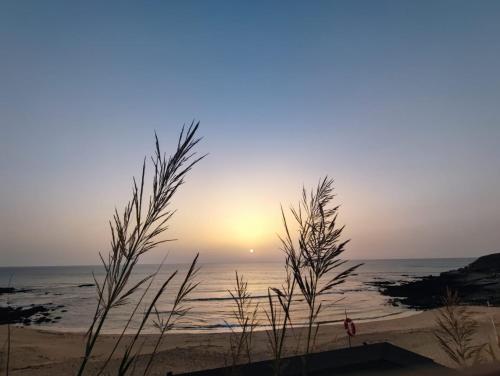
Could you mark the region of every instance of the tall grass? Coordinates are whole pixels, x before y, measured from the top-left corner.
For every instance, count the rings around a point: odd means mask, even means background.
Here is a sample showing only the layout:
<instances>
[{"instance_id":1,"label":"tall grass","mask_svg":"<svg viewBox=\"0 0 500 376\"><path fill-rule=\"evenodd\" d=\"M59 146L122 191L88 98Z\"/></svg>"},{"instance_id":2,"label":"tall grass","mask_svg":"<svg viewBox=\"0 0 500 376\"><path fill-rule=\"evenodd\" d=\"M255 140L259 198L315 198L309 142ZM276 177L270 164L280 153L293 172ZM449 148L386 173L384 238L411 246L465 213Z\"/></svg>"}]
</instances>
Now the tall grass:
<instances>
[{"instance_id":1,"label":"tall grass","mask_svg":"<svg viewBox=\"0 0 500 376\"><path fill-rule=\"evenodd\" d=\"M337 218L338 206L332 206L333 194L333 181L326 176L318 185L316 189L308 193L303 188L302 199L297 208L291 208L291 212L297 228L297 239L293 235L282 207L281 211L285 235L279 236L285 257L286 281L280 288L269 288L267 306L265 310L269 328L266 332L270 349L273 357L274 375L280 375L288 329L293 329L291 313L295 290L297 285L308 306L307 336L304 353L308 354L313 350L319 328L318 317L323 307L320 299L321 295L347 280L361 264L355 265L338 272L332 276L332 272L343 265L346 261L341 260L340 256L344 251L348 241L340 242L340 238L344 227L338 227L336 222Z\"/></svg>"},{"instance_id":2,"label":"tall grass","mask_svg":"<svg viewBox=\"0 0 500 376\"><path fill-rule=\"evenodd\" d=\"M197 254L179 288L173 303L172 307L164 317L158 310L155 302L154 304L155 318L154 325L159 331L159 335L156 340L154 348L149 357L144 373L144 375L148 375L151 369L151 367L161 343L163 340L167 332L171 330L175 325L177 321L183 317L189 312L190 308L184 305L186 299L191 292L198 286L199 282L193 282L200 269L197 266L197 261L200 254Z\"/></svg>"},{"instance_id":3,"label":"tall grass","mask_svg":"<svg viewBox=\"0 0 500 376\"><path fill-rule=\"evenodd\" d=\"M479 323L473 319L467 306L462 305L457 291L447 289L442 299L443 306L438 312L436 319L436 328L434 335L437 340L439 345L447 355L458 367L463 368L490 361L498 362L500 358L498 354L500 351L500 339L497 332L496 324L490 315L490 319L492 334L487 341L483 341L479 331Z\"/></svg>"},{"instance_id":4,"label":"tall grass","mask_svg":"<svg viewBox=\"0 0 500 376\"><path fill-rule=\"evenodd\" d=\"M479 362L481 359L481 353L485 346L484 344L478 345L474 344L474 337L478 328L478 324L471 316L466 306L461 305L460 299L457 292L447 289L443 301L443 307L440 309L436 318L436 328L434 335L442 349L457 366L462 367L467 367Z\"/></svg>"},{"instance_id":5,"label":"tall grass","mask_svg":"<svg viewBox=\"0 0 500 376\"><path fill-rule=\"evenodd\" d=\"M5 347L6 345L5 364L5 376L9 376L10 365L11 349L11 327L10 320L7 320L7 335L6 342ZM14 276L10 275L8 283L8 287L11 287L12 281L12 277ZM8 308L10 305L9 296L7 295L6 303Z\"/></svg>"},{"instance_id":6,"label":"tall grass","mask_svg":"<svg viewBox=\"0 0 500 376\"><path fill-rule=\"evenodd\" d=\"M500 361L500 358L498 354L500 350L500 338L493 316L490 315L489 319L491 324L492 334L490 337L486 347L486 352L492 361L496 361L496 362ZM489 301L488 303L488 307L490 307Z\"/></svg>"},{"instance_id":7,"label":"tall grass","mask_svg":"<svg viewBox=\"0 0 500 376\"><path fill-rule=\"evenodd\" d=\"M7 339L6 348L7 346L6 353L6 362L5 375L8 376L9 376L10 363L11 347L11 326L9 322L7 325Z\"/></svg>"},{"instance_id":8,"label":"tall grass","mask_svg":"<svg viewBox=\"0 0 500 376\"><path fill-rule=\"evenodd\" d=\"M146 293L157 273L149 275L138 282L132 283L133 271L143 255L160 244L169 241L158 238L168 229L168 224L175 212L170 207L172 199L184 181L186 175L204 156L197 158L194 148L200 140L196 135L199 125L192 123L187 129L183 128L179 137L175 153L168 158L162 153L156 134L155 152L151 159L154 170L152 182L152 191L148 199L144 198L146 159L143 163L140 182L133 180L132 198L121 213L116 210L110 225L112 239L111 249L106 257L99 255L105 271L104 279L100 282L94 277L98 300L91 324L86 335L86 343L83 357L77 375L83 375L106 320L113 309L128 304L131 296L146 285ZM119 373L121 375L126 373L136 358L132 350L140 333L159 299L177 272L173 272L163 283L148 306L142 322L131 344L125 351ZM191 271L196 269L197 255L188 274L187 290L180 291L181 303L192 289L191 278L195 275ZM143 295L133 310L134 315L145 295ZM148 374L151 359L143 373ZM123 338L124 331L116 341L120 342ZM117 345L112 351L116 351Z\"/></svg>"},{"instance_id":9,"label":"tall grass","mask_svg":"<svg viewBox=\"0 0 500 376\"><path fill-rule=\"evenodd\" d=\"M148 283L129 316L129 317L113 347L106 360L101 367L96 376L100 376L105 371L107 366L111 360L131 323L142 303L145 297L148 293L157 275L163 266L165 259L164 259L151 278ZM153 307L150 303L148 309L144 312L143 318L139 327L131 341L130 341L123 354L122 361L120 365L120 370L124 370L125 363L130 358L131 352L137 341L140 333L143 327L146 323ZM177 274L176 270L163 284L159 291L163 292L164 288L163 285L168 284L173 277ZM161 294L157 293L152 302L153 304Z\"/></svg>"},{"instance_id":10,"label":"tall grass","mask_svg":"<svg viewBox=\"0 0 500 376\"><path fill-rule=\"evenodd\" d=\"M322 309L321 295L332 289L336 286L345 282L348 277L352 275L361 264L349 267L337 273L337 270L348 261L340 259L349 240L340 241L344 227L337 224L339 206L332 205L333 197L333 180L327 177L319 182L317 187L309 193L303 188L302 193L302 199L297 208L291 208L292 215L298 228L298 239L293 241L286 218L282 210L285 229L285 233L281 241L287 257L287 261L302 295L307 303L308 310L307 333L305 353L309 354L313 349L319 328L318 317Z\"/></svg>"},{"instance_id":11,"label":"tall grass","mask_svg":"<svg viewBox=\"0 0 500 376\"><path fill-rule=\"evenodd\" d=\"M284 285L280 288L268 288L268 308L264 311L267 319L269 328L266 332L269 346L273 359L273 371L276 376L281 374L281 364L283 356L285 343L287 336L288 328L293 328L290 315L291 311L294 291L296 283L295 277L288 267L288 263L286 263L286 279Z\"/></svg>"},{"instance_id":12,"label":"tall grass","mask_svg":"<svg viewBox=\"0 0 500 376\"><path fill-rule=\"evenodd\" d=\"M230 343L231 364L233 368L241 362L241 358L246 355L248 363L251 363L251 354L253 333L255 328L258 324L257 319L257 314L259 307L258 303L254 305L252 297L248 289L248 285L243 276L239 276L237 270L235 273L235 281L236 283L234 291L228 290L229 293L234 303L235 308L233 311L233 316L237 324L237 330L234 330L232 326L228 323L226 324L231 328Z\"/></svg>"},{"instance_id":13,"label":"tall grass","mask_svg":"<svg viewBox=\"0 0 500 376\"><path fill-rule=\"evenodd\" d=\"M337 272L347 261L340 258L348 241L340 241L344 227L337 224L339 206L333 205L333 180L326 177L319 182L316 188L309 193L303 188L302 199L297 208L291 208L292 216L298 229L298 236L296 240L292 238L285 214L282 209L285 230L285 234L281 239L286 258L295 280L307 304L308 309L307 332L305 353L309 354L313 349L319 328L318 317L322 309L321 295L346 281L361 264L349 267Z\"/></svg>"},{"instance_id":14,"label":"tall grass","mask_svg":"<svg viewBox=\"0 0 500 376\"><path fill-rule=\"evenodd\" d=\"M163 283L156 293L146 309L139 327L132 339L127 345L121 360L118 371L118 375L126 375L130 369L135 370L137 366L138 355L140 354L144 343L136 346L139 337L150 316L154 317L153 322L154 326L159 329L159 336L157 337L153 351L149 354L148 359L143 371L143 375L149 374L153 362L163 339L167 332L173 328L177 320L183 317L189 312L189 308L184 306L185 300L191 291L197 287L198 283L193 281L199 270L197 266L198 253L193 260L178 290L171 309L169 310L166 318L164 318L157 308L157 302L166 290L171 281L177 276L178 270L174 271ZM138 307L138 303L134 309Z\"/></svg>"}]
</instances>

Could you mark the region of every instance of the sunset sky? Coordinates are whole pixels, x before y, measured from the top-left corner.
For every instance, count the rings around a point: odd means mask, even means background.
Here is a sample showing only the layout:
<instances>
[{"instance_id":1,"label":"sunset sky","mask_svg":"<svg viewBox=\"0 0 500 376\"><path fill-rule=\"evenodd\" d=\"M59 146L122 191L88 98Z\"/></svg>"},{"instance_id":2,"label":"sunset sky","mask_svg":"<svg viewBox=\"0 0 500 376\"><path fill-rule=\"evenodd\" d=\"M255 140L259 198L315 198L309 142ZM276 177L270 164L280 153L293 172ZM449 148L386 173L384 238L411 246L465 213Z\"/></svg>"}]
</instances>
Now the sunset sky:
<instances>
[{"instance_id":1,"label":"sunset sky","mask_svg":"<svg viewBox=\"0 0 500 376\"><path fill-rule=\"evenodd\" d=\"M0 12L0 266L97 264L97 251L108 251L108 221L115 207L122 208L130 194L132 177L139 174L143 157L153 151L155 129L166 152L172 151L181 125L195 119L201 121L199 151L210 155L195 168L173 204L178 211L167 236L180 239L152 252L143 262L157 262L170 250L170 262L185 262L198 250L204 262L262 261L279 260L280 205L296 204L302 186L311 187L325 174L334 178L346 237L352 240L345 255L349 258L395 258L476 256L500 250L500 1L447 1L328 1L300 2L242 1L123 2L1 1Z\"/></svg>"}]
</instances>

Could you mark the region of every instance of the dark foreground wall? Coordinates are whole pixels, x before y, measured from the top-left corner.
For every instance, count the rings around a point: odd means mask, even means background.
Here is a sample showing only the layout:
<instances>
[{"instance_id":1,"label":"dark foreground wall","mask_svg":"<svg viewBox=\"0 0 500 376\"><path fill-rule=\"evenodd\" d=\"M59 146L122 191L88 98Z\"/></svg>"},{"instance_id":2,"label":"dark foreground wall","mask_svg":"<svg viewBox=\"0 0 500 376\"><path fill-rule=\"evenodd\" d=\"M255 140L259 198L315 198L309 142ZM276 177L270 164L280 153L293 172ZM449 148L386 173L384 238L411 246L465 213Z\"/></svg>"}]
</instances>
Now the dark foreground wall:
<instances>
[{"instance_id":1,"label":"dark foreground wall","mask_svg":"<svg viewBox=\"0 0 500 376\"><path fill-rule=\"evenodd\" d=\"M442 375L453 375L457 373L436 363L430 359L385 342L375 344L311 354L307 357L299 356L283 359L281 365L281 376L301 376L305 373L309 376L353 376L398 375L402 374L415 375L429 375L438 373ZM227 376L231 375L246 376L255 375L262 376L275 375L272 361L263 361L241 366L236 368L228 367L182 374L185 376Z\"/></svg>"}]
</instances>

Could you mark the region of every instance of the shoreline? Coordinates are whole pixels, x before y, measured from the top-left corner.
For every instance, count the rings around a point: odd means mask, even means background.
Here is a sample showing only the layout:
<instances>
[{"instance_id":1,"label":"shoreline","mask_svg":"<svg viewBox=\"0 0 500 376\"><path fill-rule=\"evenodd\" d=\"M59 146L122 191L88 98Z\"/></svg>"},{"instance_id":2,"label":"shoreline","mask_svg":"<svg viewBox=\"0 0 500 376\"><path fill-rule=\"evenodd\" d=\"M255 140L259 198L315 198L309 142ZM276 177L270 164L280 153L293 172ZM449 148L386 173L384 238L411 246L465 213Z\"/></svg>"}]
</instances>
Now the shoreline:
<instances>
[{"instance_id":1,"label":"shoreline","mask_svg":"<svg viewBox=\"0 0 500 376\"><path fill-rule=\"evenodd\" d=\"M35 375L74 374L83 351L84 337L83 333L62 332L30 327L12 327L12 343L11 374L28 376ZM224 366L227 361L226 357L229 349L229 333L183 333L171 332L166 337L155 360L152 375L165 375L167 370L176 373ZM448 366L452 365L433 337L434 321L436 310L429 310L406 317L366 322L357 322L357 334L352 341L354 346L370 343L386 341L431 358L437 362ZM347 339L343 326L338 324L329 324L320 327L315 351L347 347ZM469 306L470 313L479 321L478 339L487 340L492 332L490 317L500 326L500 307ZM91 368L97 369L112 347L117 336L112 334L104 334L96 347L95 354L90 364ZM253 361L269 359L266 331L260 330L254 333L252 355ZM287 342L287 355L296 355L300 346L300 333L304 329L295 329L295 336L291 336ZM139 358L139 362L147 360L147 355L151 351L156 334L145 334L140 336L144 343L143 351ZM6 326L0 326L0 338L5 339ZM114 356L111 365L118 363L118 356Z\"/></svg>"},{"instance_id":2,"label":"shoreline","mask_svg":"<svg viewBox=\"0 0 500 376\"><path fill-rule=\"evenodd\" d=\"M424 310L408 309L404 311L394 313L390 313L376 317L361 318L353 319L356 323L368 323L402 319L420 314ZM88 328L77 328L73 329L64 327L37 325L24 326L22 325L11 324L12 327L32 329L43 332L56 333L81 334L85 334ZM189 334L194 335L198 334L202 335L219 334L224 334L231 333L231 327L221 325L220 327L214 328L210 328L202 327L198 328L178 329L174 329L170 332L173 334ZM343 325L343 319L321 322L321 327L333 325L334 326ZM121 334L121 329L105 329L101 332L105 335L112 336ZM254 332L267 330L269 327L265 325L259 325ZM147 330L143 330L143 335L154 335L157 331L151 331ZM307 324L294 324L294 328L305 328ZM126 332L127 335L135 334L135 330L131 329Z\"/></svg>"},{"instance_id":3,"label":"shoreline","mask_svg":"<svg viewBox=\"0 0 500 376\"><path fill-rule=\"evenodd\" d=\"M35 274L29 270L18 273L15 283L9 294L2 294L12 309L6 308L1 316L11 318L9 322L29 324L34 327L62 332L78 332L87 330L89 324L88 319L95 310L95 289L87 280L91 272L84 267L78 267L76 272L62 268L59 273L61 277L54 279L54 271L43 267ZM438 262L422 259L411 263L399 262L387 262L383 260L367 262L357 275L333 293L324 294L324 304L333 306L330 314L320 315L320 320L328 324L332 322L342 322L344 318L344 306L349 308L349 317L357 322L374 321L389 318L405 317L416 313L407 308L393 304L389 298L381 294L379 288L369 285L369 282L389 279L394 281L407 280L421 275L434 274L466 265L470 261L462 259L452 262ZM182 323L179 332L188 333L209 333L229 331L224 322L233 323L231 314L234 303L227 292L234 287L234 270L238 270L247 279L251 281L252 295L256 302L267 304L267 287L278 285L283 281L283 270L272 263L258 263L252 266L244 264L234 264L231 268L216 266L202 268L199 278L204 281L203 288L197 289L189 299L189 303L196 314L189 315ZM128 310L119 308L108 323L106 332L111 334L121 332L122 324L128 320ZM306 311L302 305L297 305L294 317L297 325L306 319ZM168 311L172 298L168 292L165 297L159 310ZM142 264L137 272L136 279L153 271ZM30 316L30 311L23 312L19 309L35 308L40 313ZM259 312L260 323L265 323L266 319L264 312ZM154 328L148 324L146 331L153 332ZM163 272L167 276L172 270L166 268ZM340 297L343 301L340 309L337 301ZM135 319L131 326L137 326L139 322Z\"/></svg>"}]
</instances>

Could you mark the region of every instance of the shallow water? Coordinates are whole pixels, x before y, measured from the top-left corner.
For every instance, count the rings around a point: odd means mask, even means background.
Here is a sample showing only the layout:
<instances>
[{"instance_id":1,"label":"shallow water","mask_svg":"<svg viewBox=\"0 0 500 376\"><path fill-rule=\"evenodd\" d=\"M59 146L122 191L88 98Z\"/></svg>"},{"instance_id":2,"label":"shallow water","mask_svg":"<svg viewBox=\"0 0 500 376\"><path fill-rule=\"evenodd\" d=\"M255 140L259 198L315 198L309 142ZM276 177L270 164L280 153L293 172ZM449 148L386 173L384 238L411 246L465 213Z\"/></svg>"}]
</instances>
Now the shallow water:
<instances>
[{"instance_id":1,"label":"shallow water","mask_svg":"<svg viewBox=\"0 0 500 376\"><path fill-rule=\"evenodd\" d=\"M368 260L358 270L357 274L331 292L322 296L323 308L320 320L325 323L332 323L342 321L347 310L349 317L356 321L365 321L378 320L389 317L400 317L417 312L403 307L396 307L389 303L389 299L378 293L377 288L365 283L380 280L406 280L425 275L434 275L444 271L461 267L470 263L473 259L464 258L458 259ZM87 329L96 304L95 287L79 287L79 285L92 283L92 271L98 280L102 279L103 269L98 266L71 266L69 267L36 267L0 268L0 286L7 286L11 275L13 287L31 289L31 292L3 295L1 304L6 305L9 298L9 304L23 306L33 304L45 304L64 305L67 312L57 313L61 318L57 323L47 323L39 326L53 330L76 331L83 331ZM246 264L204 264L198 276L199 286L191 295L186 305L191 309L188 315L177 323L175 330L188 332L211 331L227 331L235 322L232 317L233 305L227 290L234 288L234 273L236 269L248 282L248 287L256 303L263 309L267 304L267 287L272 286L281 286L284 276L283 265L279 263L248 263ZM187 265L165 265L153 285L159 286L173 271L178 269L180 273L166 292L157 307L161 315L169 311L177 288L187 268ZM130 305L114 309L106 328L107 332L119 332L129 315ZM292 317L297 326L305 321L305 305L298 295L294 308ZM137 281L156 270L156 265L139 265L134 277ZM261 308L259 316L259 325L264 327L266 320ZM151 324L145 332L155 332L154 328ZM136 326L140 318L139 314L134 321L132 327Z\"/></svg>"}]
</instances>

